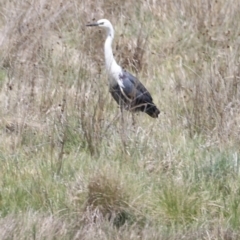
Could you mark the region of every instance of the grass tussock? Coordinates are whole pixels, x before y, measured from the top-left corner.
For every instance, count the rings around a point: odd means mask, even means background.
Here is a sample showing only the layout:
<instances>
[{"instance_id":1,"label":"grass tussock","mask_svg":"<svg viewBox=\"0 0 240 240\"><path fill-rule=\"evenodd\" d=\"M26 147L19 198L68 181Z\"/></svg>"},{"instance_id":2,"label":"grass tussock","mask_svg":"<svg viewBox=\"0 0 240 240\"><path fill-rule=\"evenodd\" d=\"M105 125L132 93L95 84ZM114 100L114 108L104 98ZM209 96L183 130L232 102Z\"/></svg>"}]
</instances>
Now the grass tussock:
<instances>
[{"instance_id":1,"label":"grass tussock","mask_svg":"<svg viewBox=\"0 0 240 240\"><path fill-rule=\"evenodd\" d=\"M131 209L130 204L129 197L127 192L124 188L119 180L116 176L110 176L104 175L101 173L97 173L90 181L88 185L88 194L85 208L85 212L95 212L95 216L92 222L95 222L100 219L106 219L114 223L114 225L119 227L127 222L132 221L134 217L133 213L133 209Z\"/></svg>"},{"instance_id":2,"label":"grass tussock","mask_svg":"<svg viewBox=\"0 0 240 240\"><path fill-rule=\"evenodd\" d=\"M237 0L227 1L142 1L134 3L130 0L118 1L58 1L34 0L29 2L13 0L7 2L0 0L0 158L0 239L7 239L224 239L239 239L240 234L239 141L240 102L239 81L239 66L240 6ZM125 68L137 75L151 93L154 101L161 111L159 119L152 119L142 113L133 114L124 111L122 117L118 107L110 96L104 66L103 47L104 33L95 28L86 28L85 24L101 18L108 18L113 24L116 32L113 50L117 61Z\"/></svg>"}]
</instances>

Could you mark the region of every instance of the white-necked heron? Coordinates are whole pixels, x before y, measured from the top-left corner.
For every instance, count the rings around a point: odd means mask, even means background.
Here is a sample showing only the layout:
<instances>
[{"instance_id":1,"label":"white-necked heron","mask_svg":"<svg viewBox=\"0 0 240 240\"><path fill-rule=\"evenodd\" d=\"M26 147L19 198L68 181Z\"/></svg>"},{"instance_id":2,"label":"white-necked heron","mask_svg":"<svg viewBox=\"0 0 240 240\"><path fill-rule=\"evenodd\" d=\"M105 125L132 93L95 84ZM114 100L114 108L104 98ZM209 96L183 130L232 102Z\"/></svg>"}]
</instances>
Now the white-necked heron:
<instances>
[{"instance_id":1,"label":"white-necked heron","mask_svg":"<svg viewBox=\"0 0 240 240\"><path fill-rule=\"evenodd\" d=\"M97 26L105 29L107 34L107 38L106 38L104 47L105 61L109 79L110 92L113 97L118 104L128 110L133 112L137 111L141 111L146 113L153 118L157 118L160 111L153 102L151 95L141 82L135 77L130 73L123 69L116 62L113 55L112 48L112 42L114 38L114 30L112 25L110 21L106 19L101 19L94 23L88 24L85 26Z\"/></svg>"}]
</instances>

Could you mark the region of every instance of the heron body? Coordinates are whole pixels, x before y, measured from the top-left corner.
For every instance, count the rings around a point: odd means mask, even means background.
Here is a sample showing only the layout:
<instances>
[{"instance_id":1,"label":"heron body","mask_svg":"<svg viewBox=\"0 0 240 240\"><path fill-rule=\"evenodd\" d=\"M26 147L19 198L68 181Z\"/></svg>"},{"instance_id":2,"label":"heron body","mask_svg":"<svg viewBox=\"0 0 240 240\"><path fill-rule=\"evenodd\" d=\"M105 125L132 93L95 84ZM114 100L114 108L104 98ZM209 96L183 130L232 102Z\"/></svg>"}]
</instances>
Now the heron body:
<instances>
[{"instance_id":1,"label":"heron body","mask_svg":"<svg viewBox=\"0 0 240 240\"><path fill-rule=\"evenodd\" d=\"M105 19L101 19L95 23L87 24L87 26L98 26L106 29L107 37L105 41L104 47L104 51L106 68L108 73L109 83L110 92L112 96L119 105L130 111L136 112L137 111L141 111L146 113L153 118L157 118L160 112L154 103L150 94L141 82L135 77L130 73L122 69L122 67L117 64L114 58L112 50L112 42L114 38L114 30L112 25L109 20Z\"/></svg>"}]
</instances>

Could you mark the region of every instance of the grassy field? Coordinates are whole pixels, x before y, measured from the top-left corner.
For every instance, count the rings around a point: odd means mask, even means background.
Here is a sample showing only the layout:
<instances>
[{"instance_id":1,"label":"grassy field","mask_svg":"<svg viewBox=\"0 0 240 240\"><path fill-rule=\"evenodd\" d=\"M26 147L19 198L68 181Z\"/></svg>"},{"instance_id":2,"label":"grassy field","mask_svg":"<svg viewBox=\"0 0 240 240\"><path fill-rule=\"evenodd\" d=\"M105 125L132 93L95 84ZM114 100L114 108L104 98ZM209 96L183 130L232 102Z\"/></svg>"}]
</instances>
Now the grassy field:
<instances>
[{"instance_id":1,"label":"grassy field","mask_svg":"<svg viewBox=\"0 0 240 240\"><path fill-rule=\"evenodd\" d=\"M165 240L176 239L222 239L227 240L240 239L240 150L240 2L236 0L195 0L158 0L124 1L107 0L91 1L0 0L0 202L0 239L100 239L160 239ZM116 32L113 48L117 62L138 77L151 93L155 103L161 111L158 119L153 119L143 113L134 114L124 111L122 120L120 116L120 109L110 95L104 63L103 46L105 33L96 28L85 28L86 23L106 17L113 23Z\"/></svg>"}]
</instances>

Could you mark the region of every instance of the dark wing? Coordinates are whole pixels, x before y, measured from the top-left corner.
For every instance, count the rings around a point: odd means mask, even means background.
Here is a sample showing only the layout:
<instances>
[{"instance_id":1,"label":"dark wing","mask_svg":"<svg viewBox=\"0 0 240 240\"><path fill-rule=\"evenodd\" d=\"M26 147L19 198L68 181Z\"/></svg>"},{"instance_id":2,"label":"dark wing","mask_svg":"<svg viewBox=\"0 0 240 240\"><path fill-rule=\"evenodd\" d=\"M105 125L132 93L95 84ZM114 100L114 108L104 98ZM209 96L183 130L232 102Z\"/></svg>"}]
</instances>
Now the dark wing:
<instances>
[{"instance_id":1,"label":"dark wing","mask_svg":"<svg viewBox=\"0 0 240 240\"><path fill-rule=\"evenodd\" d=\"M152 103L152 98L150 94L144 86L138 79L128 72L124 71L122 71L122 72L119 76L119 77L122 81L124 87L122 87L117 84L114 85L110 87L110 91L112 95L116 102L120 105L122 105L127 109L131 111L140 111L145 112L149 115L154 118L157 118L160 112L153 102Z\"/></svg>"},{"instance_id":2,"label":"dark wing","mask_svg":"<svg viewBox=\"0 0 240 240\"><path fill-rule=\"evenodd\" d=\"M149 92L148 91L140 81L130 73L126 71L123 71L121 75L119 76L123 83L124 87L123 89L122 87L123 94L125 94L127 98L131 99L131 101L142 102L152 102L152 98Z\"/></svg>"}]
</instances>

